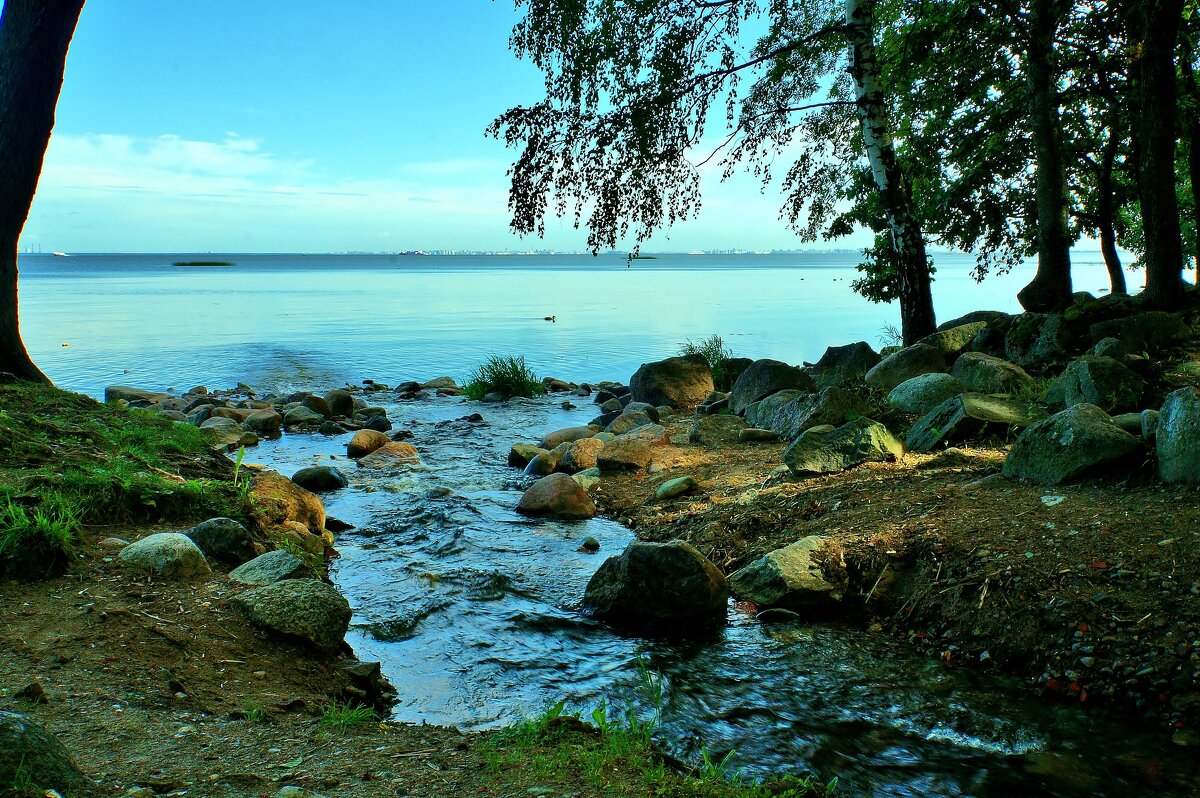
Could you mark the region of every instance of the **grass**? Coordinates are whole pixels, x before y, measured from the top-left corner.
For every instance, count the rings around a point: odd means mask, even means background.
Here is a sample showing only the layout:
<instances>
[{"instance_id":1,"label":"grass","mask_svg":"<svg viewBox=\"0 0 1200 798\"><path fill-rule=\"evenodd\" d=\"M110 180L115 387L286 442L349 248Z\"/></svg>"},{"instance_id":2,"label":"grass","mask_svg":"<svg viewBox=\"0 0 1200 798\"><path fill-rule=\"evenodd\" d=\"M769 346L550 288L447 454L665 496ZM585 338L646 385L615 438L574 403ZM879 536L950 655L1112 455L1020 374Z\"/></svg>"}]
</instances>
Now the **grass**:
<instances>
[{"instance_id":1,"label":"grass","mask_svg":"<svg viewBox=\"0 0 1200 798\"><path fill-rule=\"evenodd\" d=\"M87 525L169 520L190 521L216 516L246 518L249 505L249 484L233 484L231 462L212 451L200 429L166 420L147 412L101 404L87 397L39 384L18 383L0 386L0 576L39 578L61 572L71 561L81 529Z\"/></svg>"},{"instance_id":2,"label":"grass","mask_svg":"<svg viewBox=\"0 0 1200 798\"><path fill-rule=\"evenodd\" d=\"M523 356L506 356L492 355L486 361L475 368L463 389L463 395L475 400L482 399L487 393L499 393L506 398L517 397L530 397L545 394L545 388L536 375L526 364Z\"/></svg>"},{"instance_id":3,"label":"grass","mask_svg":"<svg viewBox=\"0 0 1200 798\"><path fill-rule=\"evenodd\" d=\"M349 702L345 703L334 702L326 706L320 721L321 725L343 733L352 727L375 722L378 718L376 711L370 707Z\"/></svg>"},{"instance_id":4,"label":"grass","mask_svg":"<svg viewBox=\"0 0 1200 798\"><path fill-rule=\"evenodd\" d=\"M734 353L725 344L722 337L716 333L696 342L687 339L681 346L679 352L682 356L698 355L702 356L708 364L712 373L714 386L717 390L726 391L731 389L733 380L727 366L730 359L734 357Z\"/></svg>"},{"instance_id":5,"label":"grass","mask_svg":"<svg viewBox=\"0 0 1200 798\"><path fill-rule=\"evenodd\" d=\"M242 710L247 721L253 723L265 723L268 717L267 709L262 704L251 701L244 705Z\"/></svg>"}]
</instances>

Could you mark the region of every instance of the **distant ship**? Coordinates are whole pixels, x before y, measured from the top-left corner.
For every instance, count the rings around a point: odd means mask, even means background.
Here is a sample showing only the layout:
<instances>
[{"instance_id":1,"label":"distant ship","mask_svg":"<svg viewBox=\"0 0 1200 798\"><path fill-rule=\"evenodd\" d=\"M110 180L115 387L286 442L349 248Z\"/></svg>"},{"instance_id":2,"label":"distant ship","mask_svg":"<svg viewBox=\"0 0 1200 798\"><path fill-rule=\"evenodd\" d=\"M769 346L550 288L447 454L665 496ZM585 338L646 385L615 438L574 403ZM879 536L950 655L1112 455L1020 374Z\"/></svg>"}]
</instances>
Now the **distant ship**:
<instances>
[{"instance_id":1,"label":"distant ship","mask_svg":"<svg viewBox=\"0 0 1200 798\"><path fill-rule=\"evenodd\" d=\"M52 253L52 255L60 257L67 257L68 253L63 252L59 251L56 251Z\"/></svg>"}]
</instances>

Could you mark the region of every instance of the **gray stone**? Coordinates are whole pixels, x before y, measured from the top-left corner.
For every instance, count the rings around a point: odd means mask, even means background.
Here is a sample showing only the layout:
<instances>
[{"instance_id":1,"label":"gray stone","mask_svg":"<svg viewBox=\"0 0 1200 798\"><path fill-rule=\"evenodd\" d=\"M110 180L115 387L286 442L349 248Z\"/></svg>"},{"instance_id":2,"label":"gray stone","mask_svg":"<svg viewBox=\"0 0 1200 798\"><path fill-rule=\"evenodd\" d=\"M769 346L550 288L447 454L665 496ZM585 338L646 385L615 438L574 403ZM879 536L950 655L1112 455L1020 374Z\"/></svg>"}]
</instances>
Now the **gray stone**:
<instances>
[{"instance_id":1,"label":"gray stone","mask_svg":"<svg viewBox=\"0 0 1200 798\"><path fill-rule=\"evenodd\" d=\"M326 465L319 465L299 469L291 478L294 483L310 491L319 492L339 490L349 486L349 480L339 469Z\"/></svg>"},{"instance_id":2,"label":"gray stone","mask_svg":"<svg viewBox=\"0 0 1200 798\"><path fill-rule=\"evenodd\" d=\"M593 517L598 510L584 488L567 474L555 473L540 479L536 482L523 494L516 509L518 513L529 516L548 516L571 519L584 519Z\"/></svg>"},{"instance_id":3,"label":"gray stone","mask_svg":"<svg viewBox=\"0 0 1200 798\"><path fill-rule=\"evenodd\" d=\"M1136 373L1115 359L1108 357L1084 357L1074 361L1065 369L1058 382L1058 388L1067 407L1083 403L1095 405L1108 413L1116 413L1138 409L1141 405L1141 398L1145 388L1145 381Z\"/></svg>"},{"instance_id":4,"label":"gray stone","mask_svg":"<svg viewBox=\"0 0 1200 798\"><path fill-rule=\"evenodd\" d=\"M295 786L284 786L275 794L274 798L326 798L323 795L318 793Z\"/></svg>"},{"instance_id":5,"label":"gray stone","mask_svg":"<svg viewBox=\"0 0 1200 798\"><path fill-rule=\"evenodd\" d=\"M809 396L811 392L799 390L784 390L771 395L747 407L743 415L748 425L760 428L770 429L771 424L776 415L785 405L802 397Z\"/></svg>"},{"instance_id":6,"label":"gray stone","mask_svg":"<svg viewBox=\"0 0 1200 798\"><path fill-rule=\"evenodd\" d=\"M813 427L827 424L837 426L866 414L868 410L866 403L858 396L847 389L837 386L832 386L815 393L806 393L792 398L771 411L769 398L760 405L757 425L775 431L782 439L793 440L804 431Z\"/></svg>"},{"instance_id":7,"label":"gray stone","mask_svg":"<svg viewBox=\"0 0 1200 798\"><path fill-rule=\"evenodd\" d=\"M716 448L731 445L736 442L740 433L746 426L746 422L738 416L726 415L705 415L697 418L689 431L688 438L690 442L710 448Z\"/></svg>"},{"instance_id":8,"label":"gray stone","mask_svg":"<svg viewBox=\"0 0 1200 798\"><path fill-rule=\"evenodd\" d=\"M278 432L283 424L283 416L271 409L261 409L249 414L243 423L245 429L261 433L271 433Z\"/></svg>"},{"instance_id":9,"label":"gray stone","mask_svg":"<svg viewBox=\"0 0 1200 798\"><path fill-rule=\"evenodd\" d=\"M263 554L235 568L229 575L231 580L244 584L257 586L270 584L287 579L313 578L313 574L303 562L293 554L285 550L274 550Z\"/></svg>"},{"instance_id":10,"label":"gray stone","mask_svg":"<svg viewBox=\"0 0 1200 798\"><path fill-rule=\"evenodd\" d=\"M936 332L921 339L918 343L929 345L941 350L951 357L956 356L969 346L976 335L988 328L988 321L974 321L951 327L941 328Z\"/></svg>"},{"instance_id":11,"label":"gray stone","mask_svg":"<svg viewBox=\"0 0 1200 798\"><path fill-rule=\"evenodd\" d=\"M779 441L779 435L773 431L768 429L748 428L741 430L738 434L738 443L767 443Z\"/></svg>"},{"instance_id":12,"label":"gray stone","mask_svg":"<svg viewBox=\"0 0 1200 798\"><path fill-rule=\"evenodd\" d=\"M912 452L928 452L940 444L959 441L983 435L989 426L998 425L1005 428L1025 428L1042 417L1041 411L1028 403L981 394L967 393L949 399L932 410L915 423L907 435L905 445Z\"/></svg>"},{"instance_id":13,"label":"gray stone","mask_svg":"<svg viewBox=\"0 0 1200 798\"><path fill-rule=\"evenodd\" d=\"M606 427L605 431L618 435L626 433L644 425L654 423L654 420L647 413L636 410L626 409Z\"/></svg>"},{"instance_id":14,"label":"gray stone","mask_svg":"<svg viewBox=\"0 0 1200 798\"><path fill-rule=\"evenodd\" d=\"M754 362L741 374L733 385L729 398L729 410L735 414L743 414L750 405L780 391L786 390L815 391L815 384L812 379L803 369L773 359L761 359Z\"/></svg>"},{"instance_id":15,"label":"gray stone","mask_svg":"<svg viewBox=\"0 0 1200 798\"><path fill-rule=\"evenodd\" d=\"M599 483L601 475L599 468L594 467L575 473L570 476L584 489L589 490Z\"/></svg>"},{"instance_id":16,"label":"gray stone","mask_svg":"<svg viewBox=\"0 0 1200 798\"><path fill-rule=\"evenodd\" d=\"M861 381L867 372L881 361L881 357L867 342L861 341L846 345L828 348L818 362L807 367L818 389L852 382Z\"/></svg>"},{"instance_id":17,"label":"gray stone","mask_svg":"<svg viewBox=\"0 0 1200 798\"><path fill-rule=\"evenodd\" d=\"M835 429L825 425L811 428L803 433L783 454L783 460L793 474L799 475L839 472L863 463L893 460L904 453L904 445L890 433L885 426L866 417L861 417Z\"/></svg>"},{"instance_id":18,"label":"gray stone","mask_svg":"<svg viewBox=\"0 0 1200 798\"><path fill-rule=\"evenodd\" d=\"M698 483L692 476L681 476L667 481L661 484L657 489L655 495L658 500L665 500L675 498L694 491L700 487Z\"/></svg>"},{"instance_id":19,"label":"gray stone","mask_svg":"<svg viewBox=\"0 0 1200 798\"><path fill-rule=\"evenodd\" d=\"M809 536L781 549L769 553L732 574L729 579L734 597L767 607L784 605L794 607L831 604L842 601L846 588L845 573L831 582L814 555L819 555L829 548L829 539L818 536Z\"/></svg>"},{"instance_id":20,"label":"gray stone","mask_svg":"<svg viewBox=\"0 0 1200 798\"><path fill-rule=\"evenodd\" d=\"M641 412L648 416L652 422L657 423L661 422L661 416L658 408L646 402L631 401L623 407L623 413Z\"/></svg>"},{"instance_id":21,"label":"gray stone","mask_svg":"<svg viewBox=\"0 0 1200 798\"><path fill-rule=\"evenodd\" d=\"M253 540L249 532L241 523L226 517L217 517L202 522L183 532L207 557L236 565L255 557Z\"/></svg>"},{"instance_id":22,"label":"gray stone","mask_svg":"<svg viewBox=\"0 0 1200 798\"><path fill-rule=\"evenodd\" d=\"M246 591L231 600L244 611L251 622L264 629L305 642L326 653L334 653L341 645L351 618L351 609L346 599L334 587L314 579L287 579Z\"/></svg>"},{"instance_id":23,"label":"gray stone","mask_svg":"<svg viewBox=\"0 0 1200 798\"><path fill-rule=\"evenodd\" d=\"M914 377L899 384L888 393L886 400L890 406L904 413L923 415L947 400L964 392L966 388L959 380L949 374L935 372Z\"/></svg>"},{"instance_id":24,"label":"gray stone","mask_svg":"<svg viewBox=\"0 0 1200 798\"><path fill-rule=\"evenodd\" d=\"M1090 472L1123 461L1143 448L1139 439L1120 429L1102 409L1088 404L1077 404L1029 427L1018 437L1004 463L1003 472L1005 476L1026 479L1046 485L1056 485L1085 475Z\"/></svg>"},{"instance_id":25,"label":"gray stone","mask_svg":"<svg viewBox=\"0 0 1200 798\"><path fill-rule=\"evenodd\" d=\"M990 324L1000 320L1008 318L1008 314L999 311L983 310L969 312L962 316L944 322L937 327L938 331L943 331L948 330L965 325L977 322L986 322Z\"/></svg>"},{"instance_id":26,"label":"gray stone","mask_svg":"<svg viewBox=\"0 0 1200 798\"><path fill-rule=\"evenodd\" d=\"M322 397L310 394L308 394L301 399L301 404L304 408L313 412L319 415L324 419L333 415L329 402Z\"/></svg>"},{"instance_id":27,"label":"gray stone","mask_svg":"<svg viewBox=\"0 0 1200 798\"><path fill-rule=\"evenodd\" d=\"M1148 441L1152 441L1156 439L1158 426L1160 419L1160 413L1158 410L1148 409L1142 411L1140 415L1141 421L1140 433L1144 440Z\"/></svg>"},{"instance_id":28,"label":"gray stone","mask_svg":"<svg viewBox=\"0 0 1200 798\"><path fill-rule=\"evenodd\" d=\"M170 398L169 393L157 392L126 386L114 385L104 388L104 402L110 402L120 400L131 402L141 401L155 404Z\"/></svg>"},{"instance_id":29,"label":"gray stone","mask_svg":"<svg viewBox=\"0 0 1200 798\"><path fill-rule=\"evenodd\" d=\"M583 601L585 610L616 624L677 630L685 625L708 625L724 619L729 591L728 582L718 569L690 544L678 540L665 543L632 542L623 553L606 560L588 583Z\"/></svg>"},{"instance_id":30,"label":"gray stone","mask_svg":"<svg viewBox=\"0 0 1200 798\"><path fill-rule=\"evenodd\" d=\"M1110 337L1102 339L1096 343L1092 350L1092 354L1098 357L1110 357L1118 359L1130 354L1125 345L1118 338Z\"/></svg>"},{"instance_id":31,"label":"gray stone","mask_svg":"<svg viewBox=\"0 0 1200 798\"><path fill-rule=\"evenodd\" d=\"M1020 392L1035 383L1034 378L1018 365L994 356L977 352L967 352L957 357L949 373L962 384L965 390L981 393L1012 394Z\"/></svg>"},{"instance_id":32,"label":"gray stone","mask_svg":"<svg viewBox=\"0 0 1200 798\"><path fill-rule=\"evenodd\" d=\"M1015 317L1005 336L1004 352L1008 360L1026 368L1042 368L1050 364L1067 360L1077 350L1075 338L1059 314L1047 314L1027 313Z\"/></svg>"},{"instance_id":33,"label":"gray stone","mask_svg":"<svg viewBox=\"0 0 1200 798\"><path fill-rule=\"evenodd\" d=\"M1104 321L1091 325L1090 332L1093 341L1098 342L1106 338L1117 338L1127 353L1158 352L1184 343L1192 339L1193 335L1186 323L1177 315L1161 311L1150 311L1126 317Z\"/></svg>"},{"instance_id":34,"label":"gray stone","mask_svg":"<svg viewBox=\"0 0 1200 798\"><path fill-rule=\"evenodd\" d=\"M138 569L149 571L168 578L187 578L211 575L211 570L201 549L188 537L179 533L156 533L148 536L127 546L118 555L122 561Z\"/></svg>"},{"instance_id":35,"label":"gray stone","mask_svg":"<svg viewBox=\"0 0 1200 798\"><path fill-rule=\"evenodd\" d=\"M284 413L282 421L285 426L318 426L325 422L326 417L306 406L301 405L291 408Z\"/></svg>"},{"instance_id":36,"label":"gray stone","mask_svg":"<svg viewBox=\"0 0 1200 798\"><path fill-rule=\"evenodd\" d=\"M67 796L74 795L76 790L83 787L85 779L65 747L47 730L23 715L0 710L0 783L6 791L11 787L13 796L18 796L17 787L26 783L37 786L39 795L45 790L56 790ZM21 791L20 795L32 794Z\"/></svg>"},{"instance_id":37,"label":"gray stone","mask_svg":"<svg viewBox=\"0 0 1200 798\"><path fill-rule=\"evenodd\" d=\"M926 373L947 371L948 364L946 355L940 348L918 343L900 350L883 359L866 374L864 380L868 386L884 391L889 391L908 379Z\"/></svg>"},{"instance_id":38,"label":"gray stone","mask_svg":"<svg viewBox=\"0 0 1200 798\"><path fill-rule=\"evenodd\" d=\"M692 410L714 389L711 370L706 360L698 355L669 358L665 360L643 364L630 379L632 401L646 402L654 406L667 405L676 409Z\"/></svg>"},{"instance_id":39,"label":"gray stone","mask_svg":"<svg viewBox=\"0 0 1200 798\"><path fill-rule=\"evenodd\" d=\"M1156 431L1156 445L1159 475L1165 482L1174 483L1200 484L1200 392L1194 387L1188 386L1175 391L1168 395L1159 413Z\"/></svg>"}]
</instances>

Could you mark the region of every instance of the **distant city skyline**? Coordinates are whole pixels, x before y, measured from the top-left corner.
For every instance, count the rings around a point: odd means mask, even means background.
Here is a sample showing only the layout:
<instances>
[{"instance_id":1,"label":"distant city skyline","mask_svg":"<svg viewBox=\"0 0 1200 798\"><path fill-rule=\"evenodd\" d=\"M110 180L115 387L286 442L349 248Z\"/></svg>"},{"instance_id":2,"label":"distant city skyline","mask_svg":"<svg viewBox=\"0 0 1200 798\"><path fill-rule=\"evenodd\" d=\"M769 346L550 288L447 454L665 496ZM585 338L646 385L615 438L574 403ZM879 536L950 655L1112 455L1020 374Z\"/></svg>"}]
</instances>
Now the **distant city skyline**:
<instances>
[{"instance_id":1,"label":"distant city skyline","mask_svg":"<svg viewBox=\"0 0 1200 798\"><path fill-rule=\"evenodd\" d=\"M587 233L574 230L570 220L548 220L546 238L517 237L508 228L506 171L516 152L484 136L485 125L506 108L542 98L541 74L509 53L507 39L518 16L511 3L463 0L434 7L414 2L360 2L335 12L314 3L160 3L149 0L87 4L70 50L55 130L20 249L92 252L315 252L431 250L519 251L541 249L584 251ZM704 206L699 219L657 235L643 247L660 251L807 249L778 216L783 197L745 174L721 185L715 165L704 170ZM870 235L864 233L830 243L853 249L869 245Z\"/></svg>"}]
</instances>

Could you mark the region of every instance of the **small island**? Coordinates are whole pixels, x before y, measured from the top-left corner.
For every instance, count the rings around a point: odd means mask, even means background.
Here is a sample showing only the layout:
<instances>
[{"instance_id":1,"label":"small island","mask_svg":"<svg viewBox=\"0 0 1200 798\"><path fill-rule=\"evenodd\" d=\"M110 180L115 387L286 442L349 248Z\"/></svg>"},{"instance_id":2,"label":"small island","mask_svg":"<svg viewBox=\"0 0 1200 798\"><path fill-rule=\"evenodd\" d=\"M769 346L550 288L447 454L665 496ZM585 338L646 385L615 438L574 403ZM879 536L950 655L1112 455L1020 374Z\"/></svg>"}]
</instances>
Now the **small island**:
<instances>
[{"instance_id":1,"label":"small island","mask_svg":"<svg viewBox=\"0 0 1200 798\"><path fill-rule=\"evenodd\" d=\"M227 267L235 265L233 262L225 261L178 261L173 263L174 266L181 267Z\"/></svg>"}]
</instances>

